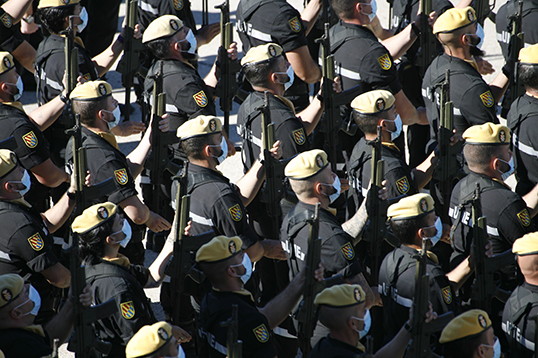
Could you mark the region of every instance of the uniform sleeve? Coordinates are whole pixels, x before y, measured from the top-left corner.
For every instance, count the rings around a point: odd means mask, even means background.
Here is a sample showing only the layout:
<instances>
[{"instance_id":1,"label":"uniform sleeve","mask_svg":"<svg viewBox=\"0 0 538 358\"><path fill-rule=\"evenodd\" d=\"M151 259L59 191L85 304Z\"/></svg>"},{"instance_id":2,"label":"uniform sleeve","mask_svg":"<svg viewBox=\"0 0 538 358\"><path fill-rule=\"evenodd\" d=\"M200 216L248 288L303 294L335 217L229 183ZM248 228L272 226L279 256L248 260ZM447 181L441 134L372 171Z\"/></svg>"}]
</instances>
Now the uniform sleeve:
<instances>
[{"instance_id":1,"label":"uniform sleeve","mask_svg":"<svg viewBox=\"0 0 538 358\"><path fill-rule=\"evenodd\" d=\"M512 245L514 241L526 234L535 231L535 228L530 216L529 212L523 200L520 200L509 205L501 212L497 226L500 236L506 240Z\"/></svg>"},{"instance_id":2,"label":"uniform sleeve","mask_svg":"<svg viewBox=\"0 0 538 358\"><path fill-rule=\"evenodd\" d=\"M261 314L259 315L251 315L251 319L242 327L239 328L240 330L239 334L243 341L243 351L246 356L253 357L273 358L278 354L275 347L271 333L268 326L267 322Z\"/></svg>"},{"instance_id":3,"label":"uniform sleeve","mask_svg":"<svg viewBox=\"0 0 538 358\"><path fill-rule=\"evenodd\" d=\"M300 47L307 45L307 40L305 34L305 28L298 11L294 9L287 9L282 12L274 19L273 26L271 33L272 38L283 48L284 52L292 51Z\"/></svg>"},{"instance_id":4,"label":"uniform sleeve","mask_svg":"<svg viewBox=\"0 0 538 358\"><path fill-rule=\"evenodd\" d=\"M119 310L114 315L114 320L117 325L116 333L120 335L126 345L135 333L143 326L152 323L141 304L138 300L135 295L126 290L124 292L117 294L114 298Z\"/></svg>"},{"instance_id":5,"label":"uniform sleeve","mask_svg":"<svg viewBox=\"0 0 538 358\"><path fill-rule=\"evenodd\" d=\"M295 155L295 154L303 152L309 149L307 136L304 127L299 119L294 118L284 121L276 130L275 136L277 140L281 140L282 144L282 152L283 150L282 158L289 158Z\"/></svg>"},{"instance_id":6,"label":"uniform sleeve","mask_svg":"<svg viewBox=\"0 0 538 358\"><path fill-rule=\"evenodd\" d=\"M214 206L212 208L212 217L215 218L214 224L218 231L227 236L239 236L243 242L244 248L248 248L258 241L258 237L248 223L246 215L245 209L238 196L232 193L228 193L217 199Z\"/></svg>"},{"instance_id":7,"label":"uniform sleeve","mask_svg":"<svg viewBox=\"0 0 538 358\"><path fill-rule=\"evenodd\" d=\"M414 192L415 191L411 189L414 184L414 180L410 178L407 172L401 168L396 168L389 171L385 174L385 178L387 181L387 186L389 198L394 198ZM366 185L369 183L363 183Z\"/></svg>"},{"instance_id":8,"label":"uniform sleeve","mask_svg":"<svg viewBox=\"0 0 538 358\"><path fill-rule=\"evenodd\" d=\"M130 265L130 271L134 278L139 282L142 287L145 287L149 277L150 273L149 274L149 269L141 265Z\"/></svg>"},{"instance_id":9,"label":"uniform sleeve","mask_svg":"<svg viewBox=\"0 0 538 358\"><path fill-rule=\"evenodd\" d=\"M58 263L58 259L52 250L52 247L45 242L46 236L42 229L34 225L29 224L20 228L10 240L10 248L22 261L26 262L26 264L31 271L38 273Z\"/></svg>"},{"instance_id":10,"label":"uniform sleeve","mask_svg":"<svg viewBox=\"0 0 538 358\"><path fill-rule=\"evenodd\" d=\"M430 301L432 302L433 310L438 313L441 314L445 313L451 310L452 307L454 307L454 300L455 298L454 293L446 276L442 275L435 275L431 281L430 286Z\"/></svg>"},{"instance_id":11,"label":"uniform sleeve","mask_svg":"<svg viewBox=\"0 0 538 358\"><path fill-rule=\"evenodd\" d=\"M359 263L353 246L346 235L342 234L336 234L323 242L321 250L321 257L323 258L326 276L329 277L335 274L341 273L345 277L351 277L359 274L362 270ZM321 223L320 232L324 225ZM320 237L325 237L321 232L320 233Z\"/></svg>"},{"instance_id":12,"label":"uniform sleeve","mask_svg":"<svg viewBox=\"0 0 538 358\"><path fill-rule=\"evenodd\" d=\"M474 86L467 91L462 97L462 101L459 110L462 114L460 116L464 117L469 126L478 125L488 122L499 123L495 111L495 102L489 86L485 84L482 85ZM455 107L455 117L458 117L457 111Z\"/></svg>"},{"instance_id":13,"label":"uniform sleeve","mask_svg":"<svg viewBox=\"0 0 538 358\"><path fill-rule=\"evenodd\" d=\"M29 170L49 159L50 155L47 142L42 133L36 126L31 124L28 118L21 119L19 120L25 122L14 130L13 135L17 143L16 154L23 167ZM22 114L15 113L14 116L22 116Z\"/></svg>"},{"instance_id":14,"label":"uniform sleeve","mask_svg":"<svg viewBox=\"0 0 538 358\"><path fill-rule=\"evenodd\" d=\"M375 48L366 55L363 60L358 71L361 75L361 79L371 85L375 89L387 89L393 94L398 93L402 88L402 87L398 79L397 71L392 58L386 49L382 45Z\"/></svg>"},{"instance_id":15,"label":"uniform sleeve","mask_svg":"<svg viewBox=\"0 0 538 358\"><path fill-rule=\"evenodd\" d=\"M109 195L108 200L116 204L118 204L129 197L137 195L134 178L132 176L129 168L125 166L126 164L117 160L113 160L108 162L107 162L98 169L93 180L93 183L99 183L109 178L113 178L116 188L116 189L113 193Z\"/></svg>"},{"instance_id":16,"label":"uniform sleeve","mask_svg":"<svg viewBox=\"0 0 538 358\"><path fill-rule=\"evenodd\" d=\"M11 53L17 49L24 41L24 39L18 28L14 24L13 18L2 9L0 7L0 49Z\"/></svg>"},{"instance_id":17,"label":"uniform sleeve","mask_svg":"<svg viewBox=\"0 0 538 358\"><path fill-rule=\"evenodd\" d=\"M173 104L178 110L178 112L184 112L191 119L201 115L216 115L214 103L212 99L207 92L207 88L204 88L195 82L192 82L180 89L176 89L176 94L173 100Z\"/></svg>"}]
</instances>

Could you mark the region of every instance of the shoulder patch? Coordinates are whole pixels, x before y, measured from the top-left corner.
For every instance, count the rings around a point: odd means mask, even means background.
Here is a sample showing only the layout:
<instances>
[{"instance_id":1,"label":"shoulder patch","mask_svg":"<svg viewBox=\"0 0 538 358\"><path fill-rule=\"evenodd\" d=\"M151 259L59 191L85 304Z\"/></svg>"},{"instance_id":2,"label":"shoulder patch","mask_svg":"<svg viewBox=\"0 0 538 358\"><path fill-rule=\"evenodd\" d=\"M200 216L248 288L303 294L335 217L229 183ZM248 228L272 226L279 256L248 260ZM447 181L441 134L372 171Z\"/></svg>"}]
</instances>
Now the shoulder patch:
<instances>
[{"instance_id":1,"label":"shoulder patch","mask_svg":"<svg viewBox=\"0 0 538 358\"><path fill-rule=\"evenodd\" d=\"M184 5L183 0L173 0L173 4L175 9L178 10L182 10Z\"/></svg>"},{"instance_id":2,"label":"shoulder patch","mask_svg":"<svg viewBox=\"0 0 538 358\"><path fill-rule=\"evenodd\" d=\"M44 242L39 233L37 233L28 238L28 241L33 250L38 251L40 251L44 246Z\"/></svg>"},{"instance_id":3,"label":"shoulder patch","mask_svg":"<svg viewBox=\"0 0 538 358\"><path fill-rule=\"evenodd\" d=\"M0 18L0 19L2 23L6 28L10 28L13 24L13 22L11 17L8 13L4 13Z\"/></svg>"},{"instance_id":4,"label":"shoulder patch","mask_svg":"<svg viewBox=\"0 0 538 358\"><path fill-rule=\"evenodd\" d=\"M120 185L124 185L127 184L128 180L128 177L127 172L125 168L123 168L114 171L114 175L116 180Z\"/></svg>"},{"instance_id":5,"label":"shoulder patch","mask_svg":"<svg viewBox=\"0 0 538 358\"><path fill-rule=\"evenodd\" d=\"M377 59L380 65L383 70L388 70L391 68L392 64L390 58L388 54L385 54Z\"/></svg>"},{"instance_id":6,"label":"shoulder patch","mask_svg":"<svg viewBox=\"0 0 538 358\"><path fill-rule=\"evenodd\" d=\"M193 97L195 101L198 106L203 108L203 107L207 106L208 102L208 99L204 91L202 90L197 93L193 95Z\"/></svg>"},{"instance_id":7,"label":"shoulder patch","mask_svg":"<svg viewBox=\"0 0 538 358\"><path fill-rule=\"evenodd\" d=\"M256 337L259 342L263 343L267 342L269 338L269 334L265 324L261 324L261 325L253 329L253 331Z\"/></svg>"},{"instance_id":8,"label":"shoulder patch","mask_svg":"<svg viewBox=\"0 0 538 358\"><path fill-rule=\"evenodd\" d=\"M493 106L494 102L494 100L491 91L488 90L480 95L482 102L485 106L489 108Z\"/></svg>"},{"instance_id":9,"label":"shoulder patch","mask_svg":"<svg viewBox=\"0 0 538 358\"><path fill-rule=\"evenodd\" d=\"M527 227L530 225L531 221L530 216L527 209L526 208L517 214L519 220L523 226Z\"/></svg>"},{"instance_id":10,"label":"shoulder patch","mask_svg":"<svg viewBox=\"0 0 538 358\"><path fill-rule=\"evenodd\" d=\"M37 146L38 142L38 140L36 136L33 131L31 131L26 134L22 136L22 138L27 147L31 148L35 148Z\"/></svg>"},{"instance_id":11,"label":"shoulder patch","mask_svg":"<svg viewBox=\"0 0 538 358\"><path fill-rule=\"evenodd\" d=\"M396 185L397 189L401 194L406 194L409 190L409 186L410 188L409 182L406 176L404 176L396 181Z\"/></svg>"},{"instance_id":12,"label":"shoulder patch","mask_svg":"<svg viewBox=\"0 0 538 358\"><path fill-rule=\"evenodd\" d=\"M228 209L233 220L237 222L241 220L243 216L241 208L239 204L237 204Z\"/></svg>"},{"instance_id":13,"label":"shoulder patch","mask_svg":"<svg viewBox=\"0 0 538 358\"><path fill-rule=\"evenodd\" d=\"M347 260L351 260L353 259L355 255L354 250L351 244L352 243L347 243L341 247L341 250L344 256Z\"/></svg>"},{"instance_id":14,"label":"shoulder patch","mask_svg":"<svg viewBox=\"0 0 538 358\"><path fill-rule=\"evenodd\" d=\"M446 304L451 304L452 302L452 292L450 286L448 286L442 289L443 298Z\"/></svg>"},{"instance_id":15,"label":"shoulder patch","mask_svg":"<svg viewBox=\"0 0 538 358\"><path fill-rule=\"evenodd\" d=\"M120 307L122 316L126 319L131 319L134 317L135 313L135 309L133 301L130 301L122 303L121 302Z\"/></svg>"},{"instance_id":16,"label":"shoulder patch","mask_svg":"<svg viewBox=\"0 0 538 358\"><path fill-rule=\"evenodd\" d=\"M298 145L302 145L305 144L306 140L306 136L303 127L292 132L294 140Z\"/></svg>"},{"instance_id":17,"label":"shoulder patch","mask_svg":"<svg viewBox=\"0 0 538 358\"><path fill-rule=\"evenodd\" d=\"M293 32L299 32L301 29L301 19L300 21L296 15L295 17L290 20L289 19L289 24Z\"/></svg>"},{"instance_id":18,"label":"shoulder patch","mask_svg":"<svg viewBox=\"0 0 538 358\"><path fill-rule=\"evenodd\" d=\"M91 77L90 73L87 73L83 75L82 78L86 81L91 81Z\"/></svg>"}]
</instances>

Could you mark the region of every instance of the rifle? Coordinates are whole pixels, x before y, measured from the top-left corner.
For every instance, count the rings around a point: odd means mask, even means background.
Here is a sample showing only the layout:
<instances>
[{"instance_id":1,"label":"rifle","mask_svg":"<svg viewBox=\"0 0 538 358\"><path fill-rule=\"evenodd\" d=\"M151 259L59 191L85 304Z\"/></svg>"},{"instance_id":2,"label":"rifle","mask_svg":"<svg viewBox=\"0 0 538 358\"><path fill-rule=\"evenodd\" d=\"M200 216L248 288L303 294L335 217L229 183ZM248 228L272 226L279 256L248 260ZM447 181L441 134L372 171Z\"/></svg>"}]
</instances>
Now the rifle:
<instances>
[{"instance_id":1,"label":"rifle","mask_svg":"<svg viewBox=\"0 0 538 358\"><path fill-rule=\"evenodd\" d=\"M234 96L238 89L237 80L237 72L241 69L238 60L231 60L228 56L227 50L233 42L233 24L230 20L229 1L227 0L225 2L214 7L221 11L220 29L221 29L221 45L218 51L219 51L218 57L220 65L220 79L215 90L218 97L221 110L224 112L224 130L229 137L229 117L233 105L232 101Z\"/></svg>"},{"instance_id":2,"label":"rifle","mask_svg":"<svg viewBox=\"0 0 538 358\"><path fill-rule=\"evenodd\" d=\"M369 194L369 209L370 217L365 237L366 240L370 242L370 257L371 261L370 268L370 284L377 287L380 262L380 244L384 237L386 230L385 222L387 218L381 213L386 211L381 210L381 204L377 193L382 189L382 183L384 176L385 164L381 154L382 150L381 134L382 130L381 126L377 126L377 137L373 142L372 147L371 170L371 188Z\"/></svg>"},{"instance_id":3,"label":"rifle","mask_svg":"<svg viewBox=\"0 0 538 358\"><path fill-rule=\"evenodd\" d=\"M208 18L209 14L208 5L208 0L202 0L202 26L204 26L208 25L209 21Z\"/></svg>"},{"instance_id":4,"label":"rifle","mask_svg":"<svg viewBox=\"0 0 538 358\"><path fill-rule=\"evenodd\" d=\"M509 56L510 62L513 66L513 69L508 88L503 98L502 103L501 117L506 118L511 106L514 101L525 93L525 88L518 78L519 53L522 48L524 48L525 42L525 35L522 31L523 0L518 1L518 12L509 17L510 22L509 27L510 31Z\"/></svg>"},{"instance_id":5,"label":"rifle","mask_svg":"<svg viewBox=\"0 0 538 358\"><path fill-rule=\"evenodd\" d=\"M220 323L221 327L227 327L227 358L242 358L242 341L238 339L238 305L233 303L232 308L232 313L231 318L224 322Z\"/></svg>"},{"instance_id":6,"label":"rifle","mask_svg":"<svg viewBox=\"0 0 538 358\"><path fill-rule=\"evenodd\" d=\"M475 10L478 22L483 26L486 18L489 18L494 24L496 20L496 14L492 11L495 6L495 0L491 5L489 0L475 0L472 6Z\"/></svg>"},{"instance_id":7,"label":"rifle","mask_svg":"<svg viewBox=\"0 0 538 358\"><path fill-rule=\"evenodd\" d=\"M69 98L72 91L76 86L79 73L78 60L78 48L75 47L75 33L74 16L69 16L69 27L60 33L65 36L65 59L66 81L66 98ZM72 109L70 103L67 103L65 109L66 114L62 116L62 123L68 128L72 128L76 125L73 119Z\"/></svg>"},{"instance_id":8,"label":"rifle","mask_svg":"<svg viewBox=\"0 0 538 358\"><path fill-rule=\"evenodd\" d=\"M316 43L321 43L322 71L322 89L325 112L324 128L322 130L325 134L325 140L328 147L328 155L332 170L336 174L338 131L341 130L350 135L355 135L356 128L351 121L347 123L340 117L340 106L348 104L358 95L363 91L362 85L358 85L348 90L338 93L334 92L333 87L333 82L335 77L334 56L331 52L330 38L329 33L329 22L324 23L324 35L319 39L315 39ZM324 0L324 3L328 1Z\"/></svg>"},{"instance_id":9,"label":"rifle","mask_svg":"<svg viewBox=\"0 0 538 358\"><path fill-rule=\"evenodd\" d=\"M144 51L144 46L140 40L133 37L137 21L137 17L138 0L127 0L126 21L124 44L124 54L116 70L122 74L122 81L125 88L125 106L124 115L125 121L129 121L130 117L131 97L131 89L133 86L134 77L140 66L140 61L139 57L141 52Z\"/></svg>"},{"instance_id":10,"label":"rifle","mask_svg":"<svg viewBox=\"0 0 538 358\"><path fill-rule=\"evenodd\" d=\"M412 338L411 343L405 357L408 358L435 358L440 356L431 351L430 342L430 335L440 331L451 321L454 316L454 312L448 312L440 316L436 319L426 323L424 321L425 316L429 309L430 277L427 271L427 251L426 247L428 239L423 239L422 246L422 252L414 256L417 260L415 282L415 291L413 304L412 331Z\"/></svg>"},{"instance_id":11,"label":"rifle","mask_svg":"<svg viewBox=\"0 0 538 358\"><path fill-rule=\"evenodd\" d=\"M74 332L69 342L68 349L73 352L77 358L83 358L92 356L92 349L105 354L112 348L110 343L99 340L90 324L115 313L117 309L114 298L97 306L87 307L82 306L78 299L86 285L85 269L81 262L79 255L79 236L71 232L70 241L69 255L71 276L71 287L73 298ZM87 163L86 150L82 142L82 126L80 122L80 114L75 115L75 126L65 133L73 136L73 167L76 184L76 204L73 217L79 216L91 201L110 193L116 189L113 178L109 178L102 182L88 187L84 184L87 172Z\"/></svg>"},{"instance_id":12,"label":"rifle","mask_svg":"<svg viewBox=\"0 0 538 358\"><path fill-rule=\"evenodd\" d=\"M422 16L420 30L421 30L420 43L420 48L418 56L418 65L421 79L425 74L427 69L433 60L437 55L437 41L428 23L429 14L433 11L432 6L432 0L421 0L420 3Z\"/></svg>"},{"instance_id":13,"label":"rifle","mask_svg":"<svg viewBox=\"0 0 538 358\"><path fill-rule=\"evenodd\" d=\"M195 236L186 236L184 232L189 220L190 206L190 195L187 194L188 162L185 162L184 166L180 175L173 178L178 184L176 195L176 208L174 220L174 228L173 235L174 241L173 258L165 273L171 277L171 302L174 302L172 316L172 323L177 324L180 322L180 306L179 302L183 289L184 281L187 276L191 276L195 282L201 283L205 277L202 272L196 269L192 265L192 259L191 252L197 250L203 245L210 241L215 235L213 231L209 231L205 233Z\"/></svg>"},{"instance_id":14,"label":"rifle","mask_svg":"<svg viewBox=\"0 0 538 358\"><path fill-rule=\"evenodd\" d=\"M473 239L472 246L474 253L475 269L476 269L474 286L472 290L471 298L475 303L478 308L491 311L491 301L493 297L497 297L501 302L506 302L511 293L503 290L495 283L494 274L499 269L515 263L514 254L509 249L502 253L489 258L486 257L486 246L488 242L488 236L486 226L486 217L482 216L482 212L480 198L480 184L476 183L475 193L471 203L472 207L473 233Z\"/></svg>"}]
</instances>

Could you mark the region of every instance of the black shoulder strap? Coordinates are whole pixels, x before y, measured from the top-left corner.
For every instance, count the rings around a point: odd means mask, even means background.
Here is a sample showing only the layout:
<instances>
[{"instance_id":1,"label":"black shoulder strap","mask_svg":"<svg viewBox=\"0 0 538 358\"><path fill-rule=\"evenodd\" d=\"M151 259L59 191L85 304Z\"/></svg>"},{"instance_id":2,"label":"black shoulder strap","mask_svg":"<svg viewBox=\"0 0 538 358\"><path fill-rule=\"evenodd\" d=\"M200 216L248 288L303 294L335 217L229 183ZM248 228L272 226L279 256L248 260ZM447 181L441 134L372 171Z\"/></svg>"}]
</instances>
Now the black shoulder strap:
<instances>
[{"instance_id":1,"label":"black shoulder strap","mask_svg":"<svg viewBox=\"0 0 538 358\"><path fill-rule=\"evenodd\" d=\"M217 177L214 175L207 173L190 173L189 171L188 176L188 185L187 192L190 194L197 188L203 185L214 182L220 182L221 180Z\"/></svg>"},{"instance_id":2,"label":"black shoulder strap","mask_svg":"<svg viewBox=\"0 0 538 358\"><path fill-rule=\"evenodd\" d=\"M242 3L242 7L244 8L243 13L244 21L247 21L258 8L267 3L271 3L274 1L272 0L244 0L240 3Z\"/></svg>"},{"instance_id":3,"label":"black shoulder strap","mask_svg":"<svg viewBox=\"0 0 538 358\"><path fill-rule=\"evenodd\" d=\"M344 44L346 40L351 38L362 37L362 33L357 29L344 26L343 27L340 23L337 25L343 29L331 35L331 53L333 54Z\"/></svg>"}]
</instances>

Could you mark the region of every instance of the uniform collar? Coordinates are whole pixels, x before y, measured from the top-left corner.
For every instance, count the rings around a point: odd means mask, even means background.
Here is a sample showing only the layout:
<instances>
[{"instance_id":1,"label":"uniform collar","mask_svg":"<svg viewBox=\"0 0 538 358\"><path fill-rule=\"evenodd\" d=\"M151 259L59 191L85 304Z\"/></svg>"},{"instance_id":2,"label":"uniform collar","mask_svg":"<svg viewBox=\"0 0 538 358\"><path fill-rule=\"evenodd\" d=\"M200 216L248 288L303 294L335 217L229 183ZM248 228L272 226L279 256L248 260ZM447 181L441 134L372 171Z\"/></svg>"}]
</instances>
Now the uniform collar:
<instances>
[{"instance_id":1,"label":"uniform collar","mask_svg":"<svg viewBox=\"0 0 538 358\"><path fill-rule=\"evenodd\" d=\"M506 188L510 190L512 190L504 181L494 178L488 176L484 174L478 173L471 171L471 175L472 174L476 176L484 178L484 179L493 181L500 184Z\"/></svg>"},{"instance_id":2,"label":"uniform collar","mask_svg":"<svg viewBox=\"0 0 538 358\"><path fill-rule=\"evenodd\" d=\"M4 104L17 109L25 113L26 113L21 103L22 102L3 102L3 104Z\"/></svg>"},{"instance_id":3,"label":"uniform collar","mask_svg":"<svg viewBox=\"0 0 538 358\"><path fill-rule=\"evenodd\" d=\"M230 292L236 294L250 298L252 302L255 302L253 297L251 293L247 290L244 288L243 288L239 291L221 291L220 289L213 287L212 288L213 290L220 293Z\"/></svg>"},{"instance_id":4,"label":"uniform collar","mask_svg":"<svg viewBox=\"0 0 538 358\"><path fill-rule=\"evenodd\" d=\"M83 48L85 48L85 46L82 40L79 36L75 36L74 40L76 44L77 44ZM54 34L57 36L62 37L60 38L64 38L67 36L59 34Z\"/></svg>"},{"instance_id":5,"label":"uniform collar","mask_svg":"<svg viewBox=\"0 0 538 358\"><path fill-rule=\"evenodd\" d=\"M347 343L334 338L330 336L330 334L326 336L326 338L328 342L331 346L340 346L345 349L353 352L354 353L362 355L365 351L365 348L359 341L357 347L355 347Z\"/></svg>"},{"instance_id":6,"label":"uniform collar","mask_svg":"<svg viewBox=\"0 0 538 358\"><path fill-rule=\"evenodd\" d=\"M463 60L468 63L472 66L478 71L479 71L478 65L474 59L472 60Z\"/></svg>"},{"instance_id":7,"label":"uniform collar","mask_svg":"<svg viewBox=\"0 0 538 358\"><path fill-rule=\"evenodd\" d=\"M282 101L283 103L293 111L294 115L296 115L296 112L293 104L290 100L286 98L281 96L275 95L275 97L276 97Z\"/></svg>"},{"instance_id":8,"label":"uniform collar","mask_svg":"<svg viewBox=\"0 0 538 358\"><path fill-rule=\"evenodd\" d=\"M421 254L422 250L417 250L413 248L402 244L399 248L400 249L405 252L412 255L417 254ZM427 251L427 255L428 259L437 264L438 264L438 257L433 252Z\"/></svg>"},{"instance_id":9,"label":"uniform collar","mask_svg":"<svg viewBox=\"0 0 538 358\"><path fill-rule=\"evenodd\" d=\"M111 145L115 148L119 150L119 147L114 134L110 131L106 132L95 132L91 131L94 133L105 140Z\"/></svg>"},{"instance_id":10,"label":"uniform collar","mask_svg":"<svg viewBox=\"0 0 538 358\"><path fill-rule=\"evenodd\" d=\"M32 325L22 328L24 329L39 335L43 337L45 337L45 335L43 327L40 325Z\"/></svg>"},{"instance_id":11,"label":"uniform collar","mask_svg":"<svg viewBox=\"0 0 538 358\"><path fill-rule=\"evenodd\" d=\"M400 152L400 150L394 143L390 142L382 142L383 145L388 148Z\"/></svg>"},{"instance_id":12,"label":"uniform collar","mask_svg":"<svg viewBox=\"0 0 538 358\"><path fill-rule=\"evenodd\" d=\"M130 268L130 261L127 257L123 255L118 253L118 256L115 258L107 259L109 258L103 258L103 260L112 263L128 268Z\"/></svg>"}]
</instances>

